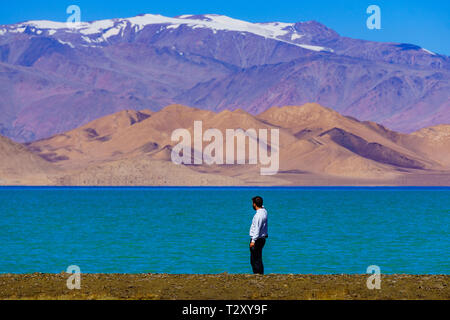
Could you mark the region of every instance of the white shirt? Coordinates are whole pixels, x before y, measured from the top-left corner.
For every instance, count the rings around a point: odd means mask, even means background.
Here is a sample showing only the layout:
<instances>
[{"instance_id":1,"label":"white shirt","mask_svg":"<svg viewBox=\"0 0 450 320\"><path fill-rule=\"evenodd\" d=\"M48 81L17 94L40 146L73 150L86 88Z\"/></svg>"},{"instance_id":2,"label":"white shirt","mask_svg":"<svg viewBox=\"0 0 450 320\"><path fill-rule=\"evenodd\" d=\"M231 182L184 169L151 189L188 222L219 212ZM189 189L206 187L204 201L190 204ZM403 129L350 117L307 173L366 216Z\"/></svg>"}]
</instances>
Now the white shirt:
<instances>
[{"instance_id":1,"label":"white shirt","mask_svg":"<svg viewBox=\"0 0 450 320\"><path fill-rule=\"evenodd\" d=\"M268 235L268 220L267 215L268 215L266 210L264 207L257 210L253 218L249 234L253 242L260 238L267 237Z\"/></svg>"}]
</instances>

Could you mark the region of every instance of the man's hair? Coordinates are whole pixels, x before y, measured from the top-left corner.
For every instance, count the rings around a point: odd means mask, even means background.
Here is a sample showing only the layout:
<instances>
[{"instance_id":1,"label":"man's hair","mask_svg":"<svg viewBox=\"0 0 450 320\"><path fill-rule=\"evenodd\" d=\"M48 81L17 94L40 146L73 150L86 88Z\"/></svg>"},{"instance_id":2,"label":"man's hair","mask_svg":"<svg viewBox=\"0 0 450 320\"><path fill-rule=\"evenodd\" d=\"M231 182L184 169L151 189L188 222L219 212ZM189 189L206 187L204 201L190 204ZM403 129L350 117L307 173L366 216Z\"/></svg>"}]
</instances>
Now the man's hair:
<instances>
[{"instance_id":1,"label":"man's hair","mask_svg":"<svg viewBox=\"0 0 450 320\"><path fill-rule=\"evenodd\" d=\"M262 208L263 204L263 200L262 197L258 196L254 197L253 196L252 200L255 205L260 208Z\"/></svg>"}]
</instances>

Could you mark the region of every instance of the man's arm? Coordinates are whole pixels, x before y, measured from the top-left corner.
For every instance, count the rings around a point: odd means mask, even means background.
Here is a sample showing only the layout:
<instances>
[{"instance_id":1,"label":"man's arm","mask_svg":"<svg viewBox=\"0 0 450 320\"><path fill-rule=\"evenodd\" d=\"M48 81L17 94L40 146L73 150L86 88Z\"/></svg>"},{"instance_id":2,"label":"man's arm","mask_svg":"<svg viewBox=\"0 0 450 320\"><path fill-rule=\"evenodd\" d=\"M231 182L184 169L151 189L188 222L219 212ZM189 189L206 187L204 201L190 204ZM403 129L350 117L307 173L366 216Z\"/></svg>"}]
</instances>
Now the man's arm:
<instances>
[{"instance_id":1,"label":"man's arm","mask_svg":"<svg viewBox=\"0 0 450 320\"><path fill-rule=\"evenodd\" d=\"M258 214L256 214L253 219L250 233L251 239L250 247L253 247L255 242L258 238L260 233L260 230L262 222L262 217Z\"/></svg>"}]
</instances>

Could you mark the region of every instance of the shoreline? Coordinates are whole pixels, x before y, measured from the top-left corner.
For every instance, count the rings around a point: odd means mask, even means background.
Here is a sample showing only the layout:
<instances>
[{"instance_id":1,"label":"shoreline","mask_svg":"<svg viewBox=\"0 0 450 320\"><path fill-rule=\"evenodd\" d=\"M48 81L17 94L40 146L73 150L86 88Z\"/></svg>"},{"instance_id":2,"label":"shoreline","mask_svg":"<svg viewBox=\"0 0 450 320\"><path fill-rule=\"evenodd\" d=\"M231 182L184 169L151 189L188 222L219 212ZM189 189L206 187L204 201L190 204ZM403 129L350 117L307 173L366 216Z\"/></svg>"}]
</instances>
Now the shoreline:
<instances>
[{"instance_id":1,"label":"shoreline","mask_svg":"<svg viewBox=\"0 0 450 320\"><path fill-rule=\"evenodd\" d=\"M383 189L387 190L391 189L395 190L402 189L410 190L419 189L439 189L450 190L450 185L280 185L276 186L256 185L244 185L240 186L226 185L222 186L218 185L205 186L199 185L186 186L186 185L119 185L78 185L71 186L57 185L0 185L0 188L7 189L114 189L118 188L127 189L196 189L279 189L283 190L292 189L349 189L365 189L369 190L378 189Z\"/></svg>"},{"instance_id":2,"label":"shoreline","mask_svg":"<svg viewBox=\"0 0 450 320\"><path fill-rule=\"evenodd\" d=\"M381 275L381 289L368 290L366 284L370 274L313 275L285 274L252 275L248 274L87 274L81 274L81 290L69 290L66 284L71 274L64 273L54 274L32 273L34 274L0 274L0 300L156 300L393 300L450 300L450 275L409 275L403 274Z\"/></svg>"}]
</instances>

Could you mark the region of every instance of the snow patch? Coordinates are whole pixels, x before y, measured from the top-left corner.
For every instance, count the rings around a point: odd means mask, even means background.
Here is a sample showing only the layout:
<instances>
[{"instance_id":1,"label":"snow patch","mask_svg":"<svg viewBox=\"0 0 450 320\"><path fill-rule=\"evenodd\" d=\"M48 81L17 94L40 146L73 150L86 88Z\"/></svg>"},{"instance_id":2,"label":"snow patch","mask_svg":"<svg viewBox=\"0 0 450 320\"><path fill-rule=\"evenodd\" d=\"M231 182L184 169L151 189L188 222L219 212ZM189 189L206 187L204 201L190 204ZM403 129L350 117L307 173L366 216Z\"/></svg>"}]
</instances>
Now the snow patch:
<instances>
[{"instance_id":1,"label":"snow patch","mask_svg":"<svg viewBox=\"0 0 450 320\"><path fill-rule=\"evenodd\" d=\"M424 48L422 48L422 50L429 54L434 55L435 55L437 54L433 52Z\"/></svg>"},{"instance_id":2,"label":"snow patch","mask_svg":"<svg viewBox=\"0 0 450 320\"><path fill-rule=\"evenodd\" d=\"M23 33L26 29L26 27L20 27L18 28L9 30L9 32L16 33Z\"/></svg>"},{"instance_id":3,"label":"snow patch","mask_svg":"<svg viewBox=\"0 0 450 320\"><path fill-rule=\"evenodd\" d=\"M269 39L280 41L306 49L316 51L333 51L326 48L292 42L303 37L294 30L294 23L271 22L269 23L253 23L240 20L221 15L210 14L201 16L183 15L176 18L167 17L160 15L146 14L130 18L122 19L103 20L91 22L82 22L72 26L64 22L55 22L43 20L39 21L31 21L21 24L15 25L17 32L23 32L26 26L32 26L38 29L47 30L49 35L55 34L57 30L64 29L68 32L76 32L85 36L96 35L104 40L96 40L97 43L116 35L123 34L124 30L129 26L137 32L141 31L146 25L165 25L165 29L178 29L182 24L194 29L203 28L207 28L211 30L215 33L219 31L233 31L243 33L249 33ZM285 40L290 34L290 39ZM91 42L84 38L85 42Z\"/></svg>"},{"instance_id":4,"label":"snow patch","mask_svg":"<svg viewBox=\"0 0 450 320\"><path fill-rule=\"evenodd\" d=\"M325 48L325 47L309 45L302 44L298 44L298 46L303 48L306 49L319 52L322 51L328 51L333 52L333 50Z\"/></svg>"},{"instance_id":5,"label":"snow patch","mask_svg":"<svg viewBox=\"0 0 450 320\"><path fill-rule=\"evenodd\" d=\"M76 29L80 29L80 33L87 35L100 33L104 30L114 27L115 21L116 20L99 20L101 21L97 21L90 23L80 23L79 26L75 27Z\"/></svg>"},{"instance_id":6,"label":"snow patch","mask_svg":"<svg viewBox=\"0 0 450 320\"><path fill-rule=\"evenodd\" d=\"M64 29L68 27L66 23L64 22L58 22L43 20L38 20L36 21L32 21L26 22L22 25L26 25L33 26L39 29Z\"/></svg>"},{"instance_id":7,"label":"snow patch","mask_svg":"<svg viewBox=\"0 0 450 320\"><path fill-rule=\"evenodd\" d=\"M180 24L172 24L174 25L170 25L165 28L167 29L176 29L180 27L182 25Z\"/></svg>"},{"instance_id":8,"label":"snow patch","mask_svg":"<svg viewBox=\"0 0 450 320\"><path fill-rule=\"evenodd\" d=\"M116 36L121 33L121 28L112 28L110 29L103 34L103 38L108 39L109 37Z\"/></svg>"},{"instance_id":9,"label":"snow patch","mask_svg":"<svg viewBox=\"0 0 450 320\"><path fill-rule=\"evenodd\" d=\"M262 26L266 29L271 31L274 35L276 37L282 36L288 34L289 32L294 30L293 28L295 24L291 23L271 22L273 23L256 23L256 25Z\"/></svg>"},{"instance_id":10,"label":"snow patch","mask_svg":"<svg viewBox=\"0 0 450 320\"><path fill-rule=\"evenodd\" d=\"M89 36L82 36L82 40L83 40L88 43L96 43L98 44L106 41L105 40L103 37L99 37L94 39L92 38L87 37Z\"/></svg>"},{"instance_id":11,"label":"snow patch","mask_svg":"<svg viewBox=\"0 0 450 320\"><path fill-rule=\"evenodd\" d=\"M61 40L58 40L58 42L64 45L67 45L71 47L71 48L75 48L75 47L72 43L68 42L65 42Z\"/></svg>"}]
</instances>

